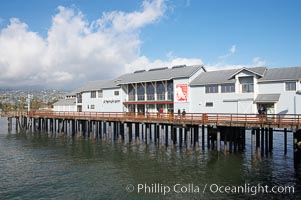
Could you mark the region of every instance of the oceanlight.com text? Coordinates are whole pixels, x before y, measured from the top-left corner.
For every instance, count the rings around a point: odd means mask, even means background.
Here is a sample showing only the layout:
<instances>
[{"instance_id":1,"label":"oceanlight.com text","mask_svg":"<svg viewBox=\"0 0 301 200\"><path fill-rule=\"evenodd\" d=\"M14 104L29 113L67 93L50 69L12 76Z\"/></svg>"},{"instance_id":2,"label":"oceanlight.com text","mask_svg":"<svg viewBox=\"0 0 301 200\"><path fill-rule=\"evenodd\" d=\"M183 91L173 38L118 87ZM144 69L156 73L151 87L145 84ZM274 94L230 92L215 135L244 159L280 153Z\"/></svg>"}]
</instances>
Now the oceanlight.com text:
<instances>
[{"instance_id":1,"label":"oceanlight.com text","mask_svg":"<svg viewBox=\"0 0 301 200\"><path fill-rule=\"evenodd\" d=\"M213 183L211 184L198 185L193 183L187 184L181 184L167 185L159 183L149 184L144 183L135 185L129 184L126 187L127 192L135 192L138 194L159 194L166 195L170 193L193 194L205 193L220 194L247 194L251 195L262 194L292 194L296 192L294 186L271 186L259 184L255 185L248 184L238 185L221 185Z\"/></svg>"}]
</instances>

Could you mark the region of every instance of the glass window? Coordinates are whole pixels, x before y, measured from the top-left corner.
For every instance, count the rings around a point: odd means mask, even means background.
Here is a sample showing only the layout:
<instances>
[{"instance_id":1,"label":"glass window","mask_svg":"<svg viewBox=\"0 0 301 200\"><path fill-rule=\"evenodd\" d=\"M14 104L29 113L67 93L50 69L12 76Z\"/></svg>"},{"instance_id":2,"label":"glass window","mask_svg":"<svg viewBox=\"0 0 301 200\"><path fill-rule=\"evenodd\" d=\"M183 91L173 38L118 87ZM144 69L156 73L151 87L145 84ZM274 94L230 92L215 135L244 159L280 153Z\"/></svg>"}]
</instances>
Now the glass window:
<instances>
[{"instance_id":1,"label":"glass window","mask_svg":"<svg viewBox=\"0 0 301 200\"><path fill-rule=\"evenodd\" d=\"M205 88L205 92L208 93L218 93L218 85L207 85Z\"/></svg>"},{"instance_id":2,"label":"glass window","mask_svg":"<svg viewBox=\"0 0 301 200\"><path fill-rule=\"evenodd\" d=\"M91 105L91 109L95 109L95 105Z\"/></svg>"},{"instance_id":3,"label":"glass window","mask_svg":"<svg viewBox=\"0 0 301 200\"><path fill-rule=\"evenodd\" d=\"M128 99L131 101L135 101L135 87L134 89L133 85L129 84L128 87Z\"/></svg>"},{"instance_id":4,"label":"glass window","mask_svg":"<svg viewBox=\"0 0 301 200\"><path fill-rule=\"evenodd\" d=\"M117 96L119 96L119 91L114 91L114 95Z\"/></svg>"},{"instance_id":5,"label":"glass window","mask_svg":"<svg viewBox=\"0 0 301 200\"><path fill-rule=\"evenodd\" d=\"M245 93L249 93L254 92L254 86L253 77L241 77L240 76L239 81L242 87L242 92Z\"/></svg>"},{"instance_id":6,"label":"glass window","mask_svg":"<svg viewBox=\"0 0 301 200\"><path fill-rule=\"evenodd\" d=\"M96 98L96 91L91 91L91 98Z\"/></svg>"},{"instance_id":7,"label":"glass window","mask_svg":"<svg viewBox=\"0 0 301 200\"><path fill-rule=\"evenodd\" d=\"M163 83L161 82L157 82L157 100L165 100L165 88Z\"/></svg>"},{"instance_id":8,"label":"glass window","mask_svg":"<svg viewBox=\"0 0 301 200\"><path fill-rule=\"evenodd\" d=\"M167 94L168 100L173 100L173 81L168 81L167 84Z\"/></svg>"},{"instance_id":9,"label":"glass window","mask_svg":"<svg viewBox=\"0 0 301 200\"><path fill-rule=\"evenodd\" d=\"M235 84L223 84L225 85L221 85L221 93L234 93L235 91Z\"/></svg>"},{"instance_id":10,"label":"glass window","mask_svg":"<svg viewBox=\"0 0 301 200\"><path fill-rule=\"evenodd\" d=\"M213 102L206 102L205 106L208 107L213 107Z\"/></svg>"},{"instance_id":11,"label":"glass window","mask_svg":"<svg viewBox=\"0 0 301 200\"><path fill-rule=\"evenodd\" d=\"M102 98L103 96L103 92L104 91L100 90L98 92L98 98Z\"/></svg>"},{"instance_id":12,"label":"glass window","mask_svg":"<svg viewBox=\"0 0 301 200\"><path fill-rule=\"evenodd\" d=\"M288 82L284 83L286 84L286 91L295 91L296 89L296 82Z\"/></svg>"},{"instance_id":13,"label":"glass window","mask_svg":"<svg viewBox=\"0 0 301 200\"><path fill-rule=\"evenodd\" d=\"M137 86L137 96L138 100L144 100L145 98L145 89L143 84L142 83L138 83Z\"/></svg>"},{"instance_id":14,"label":"glass window","mask_svg":"<svg viewBox=\"0 0 301 200\"><path fill-rule=\"evenodd\" d=\"M147 86L146 90L147 94L147 100L154 100L155 98L154 99L155 90L154 85L151 83L147 83L146 88Z\"/></svg>"}]
</instances>

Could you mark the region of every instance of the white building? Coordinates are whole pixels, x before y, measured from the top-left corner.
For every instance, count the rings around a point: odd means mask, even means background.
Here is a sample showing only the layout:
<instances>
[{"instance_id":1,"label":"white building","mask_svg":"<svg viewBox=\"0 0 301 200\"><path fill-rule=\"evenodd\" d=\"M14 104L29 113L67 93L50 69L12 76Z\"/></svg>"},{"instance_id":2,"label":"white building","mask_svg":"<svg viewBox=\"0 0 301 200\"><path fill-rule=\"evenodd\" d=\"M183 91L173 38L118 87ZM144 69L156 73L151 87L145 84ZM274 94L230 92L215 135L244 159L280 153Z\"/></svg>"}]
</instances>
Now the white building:
<instances>
[{"instance_id":1,"label":"white building","mask_svg":"<svg viewBox=\"0 0 301 200\"><path fill-rule=\"evenodd\" d=\"M114 80L98 81L91 82L68 95L66 99L60 101L54 104L54 111L104 112L136 112L140 113L151 112L157 112L161 110L165 113L173 113L184 109L190 113L237 113L241 114L258 113L258 109L262 107L266 108L269 114L301 114L301 67L277 68L268 69L264 67L247 68L212 71L207 72L203 66L187 66L183 65L170 68L158 68L147 70L142 70L122 75Z\"/></svg>"},{"instance_id":2,"label":"white building","mask_svg":"<svg viewBox=\"0 0 301 200\"><path fill-rule=\"evenodd\" d=\"M122 92L120 87L116 85L116 81L112 80L102 80L100 81L93 81L76 90L76 106L78 112L123 112L122 96Z\"/></svg>"},{"instance_id":3,"label":"white building","mask_svg":"<svg viewBox=\"0 0 301 200\"><path fill-rule=\"evenodd\" d=\"M301 89L300 83L301 77L301 67L281 68L274 68L268 69L264 67L259 67L255 68L247 68L223 70L208 72L204 72L194 79L190 85L192 95L190 107L190 110L200 113L257 113L260 106L264 106L267 110L268 114L290 114L301 113L301 96L298 94Z\"/></svg>"},{"instance_id":4,"label":"white building","mask_svg":"<svg viewBox=\"0 0 301 200\"><path fill-rule=\"evenodd\" d=\"M61 99L57 102L53 104L53 111L59 111L68 112L72 112L77 111L76 106L76 99L74 98L64 98L66 99Z\"/></svg>"},{"instance_id":5,"label":"white building","mask_svg":"<svg viewBox=\"0 0 301 200\"><path fill-rule=\"evenodd\" d=\"M191 81L205 70L202 66L189 66L184 65L180 66L175 66L171 68L158 68L147 70L142 70L123 75L117 78L117 83L122 89L122 93L124 96L123 103L127 112L136 112L140 113L151 112L157 112L160 110L165 113L172 113L178 109L186 109L186 112L189 112L190 96L191 94L189 86Z\"/></svg>"}]
</instances>

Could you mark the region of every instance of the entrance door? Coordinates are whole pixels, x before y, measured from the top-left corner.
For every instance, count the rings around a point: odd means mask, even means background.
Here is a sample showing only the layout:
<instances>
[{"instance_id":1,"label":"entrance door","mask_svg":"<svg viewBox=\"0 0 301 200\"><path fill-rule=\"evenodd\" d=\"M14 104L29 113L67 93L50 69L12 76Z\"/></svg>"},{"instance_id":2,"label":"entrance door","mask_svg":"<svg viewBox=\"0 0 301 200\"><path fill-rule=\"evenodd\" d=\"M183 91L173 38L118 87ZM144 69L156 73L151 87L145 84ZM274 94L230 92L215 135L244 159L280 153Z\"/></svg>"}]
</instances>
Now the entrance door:
<instances>
[{"instance_id":1,"label":"entrance door","mask_svg":"<svg viewBox=\"0 0 301 200\"><path fill-rule=\"evenodd\" d=\"M265 109L268 115L269 114L275 114L275 108L274 103L258 103L257 106L258 110L260 107L266 108Z\"/></svg>"}]
</instances>

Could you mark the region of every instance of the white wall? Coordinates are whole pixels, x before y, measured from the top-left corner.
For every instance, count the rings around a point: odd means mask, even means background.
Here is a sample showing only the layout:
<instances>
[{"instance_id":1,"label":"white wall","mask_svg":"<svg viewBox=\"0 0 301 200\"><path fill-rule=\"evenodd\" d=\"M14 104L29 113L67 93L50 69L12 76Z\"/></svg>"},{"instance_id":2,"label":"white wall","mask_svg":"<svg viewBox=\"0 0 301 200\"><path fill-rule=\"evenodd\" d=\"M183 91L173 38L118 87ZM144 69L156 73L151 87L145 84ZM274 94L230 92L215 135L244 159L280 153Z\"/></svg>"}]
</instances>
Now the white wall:
<instances>
[{"instance_id":1,"label":"white wall","mask_svg":"<svg viewBox=\"0 0 301 200\"><path fill-rule=\"evenodd\" d=\"M286 91L285 86L285 82L267 82L263 83L259 83L258 85L259 89L259 94L274 94L279 93L280 95L279 101L275 104L275 113L278 114L296 114L301 114L301 95L297 95L295 91ZM296 90L300 90L301 89L299 81L296 85Z\"/></svg>"},{"instance_id":2,"label":"white wall","mask_svg":"<svg viewBox=\"0 0 301 200\"><path fill-rule=\"evenodd\" d=\"M68 106L55 106L53 107L53 111L57 111L68 112L73 112L77 111L76 106L77 105L71 105L73 106L70 105Z\"/></svg>"},{"instance_id":3,"label":"white wall","mask_svg":"<svg viewBox=\"0 0 301 200\"><path fill-rule=\"evenodd\" d=\"M205 86L198 86L196 87L191 87L190 90L191 98L190 111L196 113L254 113L254 110L256 110L256 106L253 102L253 100L246 100L249 99L253 99L253 93L215 93L205 94ZM206 102L212 102L214 107L206 107ZM219 87L219 91L221 91L220 86Z\"/></svg>"},{"instance_id":4,"label":"white wall","mask_svg":"<svg viewBox=\"0 0 301 200\"><path fill-rule=\"evenodd\" d=\"M102 98L98 98L98 92L97 90L96 97L97 98L91 98L91 92L83 92L82 97L82 111L85 112L121 112L123 111L122 96L122 91L119 87L115 89L103 89L103 96ZM114 95L114 91L119 91L119 95L118 96ZM96 107L93 109L91 109L91 105L93 105Z\"/></svg>"}]
</instances>

